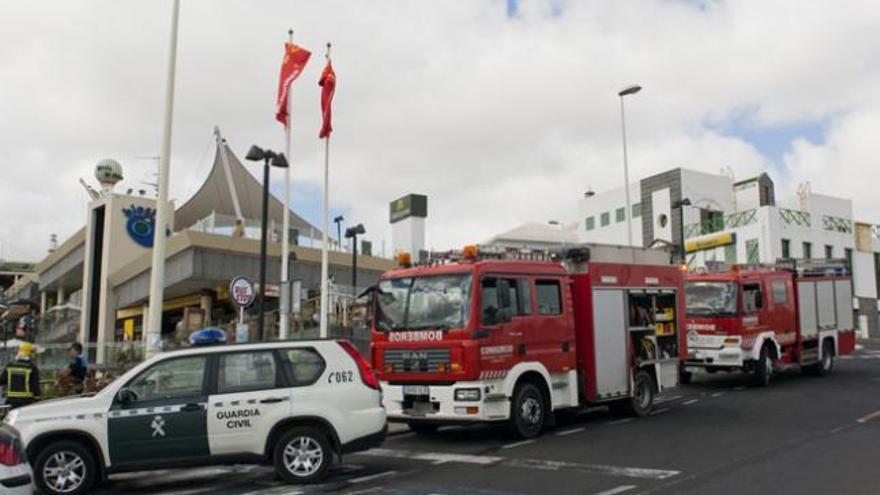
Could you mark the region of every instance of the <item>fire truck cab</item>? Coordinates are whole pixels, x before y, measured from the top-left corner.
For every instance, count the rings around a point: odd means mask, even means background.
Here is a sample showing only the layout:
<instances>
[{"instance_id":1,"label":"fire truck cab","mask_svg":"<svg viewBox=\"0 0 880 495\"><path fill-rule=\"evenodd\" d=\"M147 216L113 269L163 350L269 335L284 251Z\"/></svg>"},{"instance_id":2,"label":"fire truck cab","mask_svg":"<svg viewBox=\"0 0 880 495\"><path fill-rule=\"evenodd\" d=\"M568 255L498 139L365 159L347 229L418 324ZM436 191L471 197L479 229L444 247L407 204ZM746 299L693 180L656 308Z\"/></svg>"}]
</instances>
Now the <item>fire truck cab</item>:
<instances>
[{"instance_id":1,"label":"fire truck cab","mask_svg":"<svg viewBox=\"0 0 880 495\"><path fill-rule=\"evenodd\" d=\"M680 360L685 355L683 286L683 274L677 266L591 261L589 248L571 249L565 262L498 259L482 259L473 254L450 263L393 269L382 276L374 291L371 353L383 387L384 403L390 421L405 422L418 433L433 432L441 425L486 421L506 421L522 437L535 437L544 426L552 424L554 411L603 402L623 407L639 415L649 414L656 393L677 384ZM668 255L656 253L652 259L668 260Z\"/></svg>"},{"instance_id":2,"label":"fire truck cab","mask_svg":"<svg viewBox=\"0 0 880 495\"><path fill-rule=\"evenodd\" d=\"M844 263L826 262L819 263L784 263L777 266L726 267L716 270L689 274L686 286L687 324L689 353L682 379L690 380L690 371L697 369L710 371L743 371L752 373L758 385L767 386L773 373L791 367L800 367L805 373L821 375L832 372L834 356L850 354L855 346L852 299L852 284Z\"/></svg>"}]
</instances>

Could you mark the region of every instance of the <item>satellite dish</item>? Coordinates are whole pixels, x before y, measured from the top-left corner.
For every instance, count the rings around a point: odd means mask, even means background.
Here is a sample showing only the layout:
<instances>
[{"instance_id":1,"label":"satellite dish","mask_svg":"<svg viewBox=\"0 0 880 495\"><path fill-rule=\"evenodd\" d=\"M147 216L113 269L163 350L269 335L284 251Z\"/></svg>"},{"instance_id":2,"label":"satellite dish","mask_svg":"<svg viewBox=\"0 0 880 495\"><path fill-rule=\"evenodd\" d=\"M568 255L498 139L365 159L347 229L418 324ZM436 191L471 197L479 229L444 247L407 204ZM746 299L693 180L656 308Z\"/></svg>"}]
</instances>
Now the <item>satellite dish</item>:
<instances>
[{"instance_id":1,"label":"satellite dish","mask_svg":"<svg viewBox=\"0 0 880 495\"><path fill-rule=\"evenodd\" d=\"M123 180L123 171L122 166L117 160L107 158L101 160L96 164L95 171L95 176L101 185L104 191L108 191L112 190L115 184Z\"/></svg>"}]
</instances>

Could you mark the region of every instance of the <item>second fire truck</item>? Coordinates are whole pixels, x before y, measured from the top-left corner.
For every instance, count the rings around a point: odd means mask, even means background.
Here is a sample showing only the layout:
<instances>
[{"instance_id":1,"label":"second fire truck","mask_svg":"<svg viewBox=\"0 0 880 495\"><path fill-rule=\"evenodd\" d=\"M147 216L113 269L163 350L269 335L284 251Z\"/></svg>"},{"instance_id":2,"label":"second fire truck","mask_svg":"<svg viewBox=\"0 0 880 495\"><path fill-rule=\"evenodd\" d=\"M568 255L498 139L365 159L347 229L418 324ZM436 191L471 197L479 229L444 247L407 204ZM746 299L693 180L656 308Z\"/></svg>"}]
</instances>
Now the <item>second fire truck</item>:
<instances>
[{"instance_id":1,"label":"second fire truck","mask_svg":"<svg viewBox=\"0 0 880 495\"><path fill-rule=\"evenodd\" d=\"M688 342L690 354L686 362L686 369L703 369L709 371L744 371L752 374L758 385L767 386L774 372L790 368L799 368L808 374L821 375L831 373L835 357L853 353L855 343L852 282L844 261L791 261L782 262L776 266L732 266L690 274L686 285ZM688 380L691 373L685 372L682 379Z\"/></svg>"},{"instance_id":2,"label":"second fire truck","mask_svg":"<svg viewBox=\"0 0 880 495\"><path fill-rule=\"evenodd\" d=\"M687 355L684 324L683 271L668 262L668 253L646 249L595 246L570 249L562 261L485 259L473 247L467 248L453 262L413 267L403 258L401 267L385 273L374 290L371 354L384 391L384 404L390 421L405 422L418 433L434 432L440 425L483 421L506 422L522 437L534 437L553 421L553 412L593 404L607 404L647 416L657 393L678 383L681 358Z\"/></svg>"}]
</instances>

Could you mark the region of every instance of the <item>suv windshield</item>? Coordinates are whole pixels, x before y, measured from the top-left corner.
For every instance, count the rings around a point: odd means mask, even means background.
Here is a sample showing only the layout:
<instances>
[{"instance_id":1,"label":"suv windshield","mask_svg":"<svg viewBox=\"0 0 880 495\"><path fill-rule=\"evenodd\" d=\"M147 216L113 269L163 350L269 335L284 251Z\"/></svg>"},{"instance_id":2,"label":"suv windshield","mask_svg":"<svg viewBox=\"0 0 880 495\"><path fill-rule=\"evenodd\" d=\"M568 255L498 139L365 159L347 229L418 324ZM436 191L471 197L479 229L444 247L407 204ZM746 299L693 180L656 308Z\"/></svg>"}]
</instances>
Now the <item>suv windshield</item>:
<instances>
[{"instance_id":1,"label":"suv windshield","mask_svg":"<svg viewBox=\"0 0 880 495\"><path fill-rule=\"evenodd\" d=\"M691 316L735 316L737 311L737 287L735 283L729 282L687 282L686 287L686 315Z\"/></svg>"},{"instance_id":2,"label":"suv windshield","mask_svg":"<svg viewBox=\"0 0 880 495\"><path fill-rule=\"evenodd\" d=\"M376 293L377 300L376 311L376 328L380 330L403 329L418 329L435 328L448 329L464 326L467 322L470 310L471 274L449 275L388 279L380 281Z\"/></svg>"}]
</instances>

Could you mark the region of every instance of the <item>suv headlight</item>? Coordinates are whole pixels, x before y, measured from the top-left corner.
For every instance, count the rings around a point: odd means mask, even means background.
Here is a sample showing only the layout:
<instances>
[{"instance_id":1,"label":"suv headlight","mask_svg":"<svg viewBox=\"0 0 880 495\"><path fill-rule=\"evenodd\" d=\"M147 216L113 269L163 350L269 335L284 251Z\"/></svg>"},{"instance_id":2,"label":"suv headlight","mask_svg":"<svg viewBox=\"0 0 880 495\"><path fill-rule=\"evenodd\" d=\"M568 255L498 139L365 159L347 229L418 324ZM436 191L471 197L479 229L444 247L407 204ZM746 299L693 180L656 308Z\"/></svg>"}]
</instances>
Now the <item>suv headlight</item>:
<instances>
[{"instance_id":1,"label":"suv headlight","mask_svg":"<svg viewBox=\"0 0 880 495\"><path fill-rule=\"evenodd\" d=\"M455 390L454 397L454 401L479 401L481 397L481 393L479 388L460 388Z\"/></svg>"},{"instance_id":2,"label":"suv headlight","mask_svg":"<svg viewBox=\"0 0 880 495\"><path fill-rule=\"evenodd\" d=\"M21 410L16 409L12 409L14 410L9 411L3 420L4 423L10 426L14 426L17 420Z\"/></svg>"}]
</instances>

